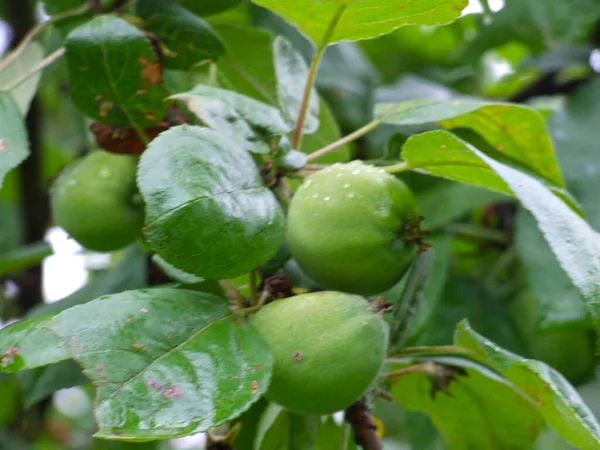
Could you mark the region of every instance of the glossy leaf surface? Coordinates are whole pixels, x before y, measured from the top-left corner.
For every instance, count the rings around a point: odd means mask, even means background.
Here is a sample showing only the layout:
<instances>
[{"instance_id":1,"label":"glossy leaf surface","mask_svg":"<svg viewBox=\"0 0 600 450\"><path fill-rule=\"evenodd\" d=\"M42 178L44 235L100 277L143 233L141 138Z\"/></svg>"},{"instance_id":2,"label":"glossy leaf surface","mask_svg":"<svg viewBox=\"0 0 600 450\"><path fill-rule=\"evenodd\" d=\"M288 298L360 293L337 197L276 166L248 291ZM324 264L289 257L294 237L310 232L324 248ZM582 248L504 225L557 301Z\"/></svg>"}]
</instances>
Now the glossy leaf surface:
<instances>
[{"instance_id":1,"label":"glossy leaf surface","mask_svg":"<svg viewBox=\"0 0 600 450\"><path fill-rule=\"evenodd\" d=\"M236 141L247 150L254 153L268 154L271 150L269 139L287 134L291 129L284 121L279 110L269 105L232 91L202 85L198 85L191 91L173 96L171 98L181 101L206 125Z\"/></svg>"},{"instance_id":2,"label":"glossy leaf surface","mask_svg":"<svg viewBox=\"0 0 600 450\"><path fill-rule=\"evenodd\" d=\"M145 26L160 39L161 45L165 46L164 55L164 61L166 66L173 69L188 70L195 65L207 59L215 60L224 54L225 50L223 44L216 33L212 30L208 23L179 4L170 0L145 0L136 3L136 12L145 22Z\"/></svg>"},{"instance_id":3,"label":"glossy leaf surface","mask_svg":"<svg viewBox=\"0 0 600 450\"><path fill-rule=\"evenodd\" d=\"M297 27L315 43L321 42L332 19L338 12L340 8L344 7L339 23L332 35L331 43L346 40L368 39L389 33L400 27L407 25L436 25L449 23L459 17L461 12L467 5L467 1L461 0L408 0L401 3L388 0L368 0L364 1L352 0L298 0L283 2L276 0L254 0L254 2L275 12Z\"/></svg>"},{"instance_id":4,"label":"glossy leaf surface","mask_svg":"<svg viewBox=\"0 0 600 450\"><path fill-rule=\"evenodd\" d=\"M289 41L282 37L277 37L274 42L274 51L273 49L275 71L277 82L277 95L280 106L286 117L289 124L293 127L295 127L299 114L303 99L304 91L308 74L308 67L301 54L297 52ZM303 131L308 134L314 133L319 127L319 98L315 89L313 88L310 94L305 121L303 127Z\"/></svg>"},{"instance_id":5,"label":"glossy leaf surface","mask_svg":"<svg viewBox=\"0 0 600 450\"><path fill-rule=\"evenodd\" d=\"M476 358L497 370L535 401L547 424L551 427L563 438L579 448L591 450L600 448L600 425L574 388L566 381L562 375L544 363L532 360L528 360L505 350L473 331L467 322L462 322L457 328L455 336L455 343L460 346L476 352Z\"/></svg>"},{"instance_id":6,"label":"glossy leaf surface","mask_svg":"<svg viewBox=\"0 0 600 450\"><path fill-rule=\"evenodd\" d=\"M600 237L592 228L563 201L549 190L543 183L532 177L499 162L484 154L469 144L445 131L433 131L414 136L406 143L403 155L411 167L420 168L430 174L466 183L473 184L513 195L520 200L524 207L534 215L539 227L557 259L581 293L594 322L595 328L600 330L600 311L598 310L600 301Z\"/></svg>"},{"instance_id":7,"label":"glossy leaf surface","mask_svg":"<svg viewBox=\"0 0 600 450\"><path fill-rule=\"evenodd\" d=\"M138 173L138 185L147 205L147 226L145 231L149 244L169 263L181 270L203 278L233 278L261 265L275 255L283 240L284 226L283 213L273 193L263 185L259 172L250 155L235 140L207 128L183 125L169 129L153 141L141 158Z\"/></svg>"},{"instance_id":8,"label":"glossy leaf surface","mask_svg":"<svg viewBox=\"0 0 600 450\"><path fill-rule=\"evenodd\" d=\"M422 357L430 363L436 363L439 375L418 372L399 376L393 380L392 393L400 405L411 411L421 411L429 416L443 437L449 449L486 448L529 448L535 440L543 425L543 421L534 403L529 399L510 381L484 365L463 357L438 355L434 353Z\"/></svg>"},{"instance_id":9,"label":"glossy leaf surface","mask_svg":"<svg viewBox=\"0 0 600 450\"><path fill-rule=\"evenodd\" d=\"M0 93L0 187L2 187L4 178L8 172L18 166L29 154L29 143L24 123L20 113L19 108L10 93Z\"/></svg>"},{"instance_id":10,"label":"glossy leaf surface","mask_svg":"<svg viewBox=\"0 0 600 450\"><path fill-rule=\"evenodd\" d=\"M214 27L225 41L228 53L225 57L219 60L218 67L222 85L274 106L278 106L277 83L274 66L273 39L269 33L262 30L233 26L221 26ZM304 137L302 152L309 153L319 149L340 138L340 130L330 110L322 100L319 107L320 112L319 117L320 126L317 132ZM346 161L348 157L348 146L342 146L336 150L315 161L323 163Z\"/></svg>"},{"instance_id":11,"label":"glossy leaf surface","mask_svg":"<svg viewBox=\"0 0 600 450\"><path fill-rule=\"evenodd\" d=\"M44 50L41 45L36 42L31 42L20 55L0 72L0 92L9 85L35 67L44 58ZM37 72L26 81L19 86L11 90L10 92L19 108L21 115L25 116L29 108L31 102L36 93L41 76L41 72Z\"/></svg>"},{"instance_id":12,"label":"glossy leaf surface","mask_svg":"<svg viewBox=\"0 0 600 450\"><path fill-rule=\"evenodd\" d=\"M162 439L200 432L238 416L257 400L267 388L271 372L271 356L267 346L255 330L242 319L231 316L227 303L215 296L200 292L163 288L149 290L131 291L104 297L67 310L51 318L45 317L16 324L39 329L42 325L83 368L83 373L98 387L95 413L99 426L98 437L131 440L148 439ZM22 346L23 357L38 357L39 350L29 345L32 334L19 336L13 331L12 335Z\"/></svg>"},{"instance_id":13,"label":"glossy leaf surface","mask_svg":"<svg viewBox=\"0 0 600 450\"><path fill-rule=\"evenodd\" d=\"M102 123L118 126L130 126L139 129L153 125L163 118L165 112L163 101L167 94L162 82L163 78L161 66L149 40L139 30L122 19L109 15L101 15L74 30L69 34L66 45L66 58L69 75L71 97L76 106L84 113Z\"/></svg>"},{"instance_id":14,"label":"glossy leaf surface","mask_svg":"<svg viewBox=\"0 0 600 450\"><path fill-rule=\"evenodd\" d=\"M258 425L257 434L254 448L257 450L310 450L314 448L316 437L319 429L320 421L319 416L307 416L297 415L283 408L276 404L271 403L264 412Z\"/></svg>"},{"instance_id":15,"label":"glossy leaf surface","mask_svg":"<svg viewBox=\"0 0 600 450\"><path fill-rule=\"evenodd\" d=\"M554 150L542 116L533 109L518 105L463 100L459 101L415 100L397 104L377 104L376 114L384 123L398 125L415 125L427 123L437 123L448 130L464 128L470 129L486 140L492 148L492 157L506 158L519 164L539 175L549 182L562 188L564 184Z\"/></svg>"}]
</instances>

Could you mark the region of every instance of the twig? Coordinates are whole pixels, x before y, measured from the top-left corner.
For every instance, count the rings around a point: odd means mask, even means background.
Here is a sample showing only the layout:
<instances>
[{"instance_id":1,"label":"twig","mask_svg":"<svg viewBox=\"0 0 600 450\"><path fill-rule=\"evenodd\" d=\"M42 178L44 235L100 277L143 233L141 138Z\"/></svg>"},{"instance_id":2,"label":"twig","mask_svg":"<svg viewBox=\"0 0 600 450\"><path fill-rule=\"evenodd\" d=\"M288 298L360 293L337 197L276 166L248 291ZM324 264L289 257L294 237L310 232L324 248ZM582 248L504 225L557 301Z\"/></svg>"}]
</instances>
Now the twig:
<instances>
[{"instance_id":1,"label":"twig","mask_svg":"<svg viewBox=\"0 0 600 450\"><path fill-rule=\"evenodd\" d=\"M250 281L250 295L251 303L253 306L257 305L258 301L258 291L257 280L258 272L256 269L252 269L254 270L251 270L249 275Z\"/></svg>"},{"instance_id":2,"label":"twig","mask_svg":"<svg viewBox=\"0 0 600 450\"><path fill-rule=\"evenodd\" d=\"M377 127L382 124L381 119L376 119L371 122L367 124L359 129L336 141L312 153L307 156L307 161L311 161L317 159L334 150L365 135Z\"/></svg>"},{"instance_id":3,"label":"twig","mask_svg":"<svg viewBox=\"0 0 600 450\"><path fill-rule=\"evenodd\" d=\"M41 61L38 64L31 68L24 74L9 85L2 90L4 91L10 91L14 89L45 68L50 65L63 56L65 52L65 48L61 47L49 55Z\"/></svg>"},{"instance_id":4,"label":"twig","mask_svg":"<svg viewBox=\"0 0 600 450\"><path fill-rule=\"evenodd\" d=\"M353 431L355 443L361 446L365 450L382 450L383 448L381 443L377 435L377 427L372 418L368 407L366 403L366 399L363 397L346 409L344 418L350 425Z\"/></svg>"},{"instance_id":5,"label":"twig","mask_svg":"<svg viewBox=\"0 0 600 450\"><path fill-rule=\"evenodd\" d=\"M0 62L0 73L17 58L25 49L30 42L42 31L48 26L56 23L68 18L74 17L88 12L90 8L88 4L84 4L84 5L76 9L59 14L44 22L39 23L32 28L24 37L16 48Z\"/></svg>"},{"instance_id":6,"label":"twig","mask_svg":"<svg viewBox=\"0 0 600 450\"><path fill-rule=\"evenodd\" d=\"M347 5L341 5L333 17L325 33L314 54L310 65L306 84L304 90L298 118L292 141L293 148L300 149L302 144L303 128L307 113L311 95L316 79L317 72L323 55L327 47L335 29Z\"/></svg>"},{"instance_id":7,"label":"twig","mask_svg":"<svg viewBox=\"0 0 600 450\"><path fill-rule=\"evenodd\" d=\"M510 243L510 238L505 232L482 227L476 225L461 223L455 223L447 226L445 230L452 234L457 234L466 237L483 240L505 245Z\"/></svg>"},{"instance_id":8,"label":"twig","mask_svg":"<svg viewBox=\"0 0 600 450\"><path fill-rule=\"evenodd\" d=\"M239 308L245 308L245 299L243 295L235 288L229 280L219 280L218 282L219 286L223 289L226 297L230 300Z\"/></svg>"}]
</instances>

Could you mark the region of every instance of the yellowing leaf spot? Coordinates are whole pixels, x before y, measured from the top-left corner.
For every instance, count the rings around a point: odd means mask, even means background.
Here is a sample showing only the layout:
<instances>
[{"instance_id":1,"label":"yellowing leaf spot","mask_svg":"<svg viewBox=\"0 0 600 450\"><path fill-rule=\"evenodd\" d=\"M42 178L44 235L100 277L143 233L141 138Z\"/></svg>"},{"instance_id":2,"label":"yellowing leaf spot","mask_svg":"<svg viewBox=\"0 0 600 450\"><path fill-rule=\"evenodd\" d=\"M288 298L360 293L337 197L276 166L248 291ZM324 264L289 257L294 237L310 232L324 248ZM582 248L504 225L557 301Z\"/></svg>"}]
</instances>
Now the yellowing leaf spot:
<instances>
[{"instance_id":1,"label":"yellowing leaf spot","mask_svg":"<svg viewBox=\"0 0 600 450\"><path fill-rule=\"evenodd\" d=\"M142 66L141 74L142 82L142 87L146 87L151 86L158 85L162 83L162 69L159 63L153 62L143 57L139 57L138 61Z\"/></svg>"}]
</instances>

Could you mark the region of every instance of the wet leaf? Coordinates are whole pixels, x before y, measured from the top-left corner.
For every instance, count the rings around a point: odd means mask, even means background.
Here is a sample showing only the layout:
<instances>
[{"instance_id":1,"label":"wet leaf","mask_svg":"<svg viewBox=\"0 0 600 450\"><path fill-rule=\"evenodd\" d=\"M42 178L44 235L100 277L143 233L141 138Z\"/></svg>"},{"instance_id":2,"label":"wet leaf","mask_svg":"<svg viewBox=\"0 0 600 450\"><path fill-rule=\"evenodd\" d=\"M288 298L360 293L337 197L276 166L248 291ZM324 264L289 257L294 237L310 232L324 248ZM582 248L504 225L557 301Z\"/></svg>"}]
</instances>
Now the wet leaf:
<instances>
[{"instance_id":1,"label":"wet leaf","mask_svg":"<svg viewBox=\"0 0 600 450\"><path fill-rule=\"evenodd\" d=\"M298 120L299 112L302 104L305 86L308 75L308 67L301 54L295 50L291 43L283 37L280 36L275 39L273 46L274 64L277 83L277 95L280 106L285 115L287 120L291 127L295 127ZM315 88L313 88L310 94L305 121L303 127L304 133L311 134L318 130L319 126L319 98Z\"/></svg>"},{"instance_id":2,"label":"wet leaf","mask_svg":"<svg viewBox=\"0 0 600 450\"><path fill-rule=\"evenodd\" d=\"M296 0L284 2L277 0L254 0L254 2L275 12L297 27L315 43L320 42L334 16L342 5L346 7L332 36L331 43L347 40L368 39L389 33L398 28L407 25L432 25L447 24L458 18L468 2L464 0L408 0L401 2L386 0L369 0L365 1L351 0L344 0L332 2L327 0Z\"/></svg>"},{"instance_id":3,"label":"wet leaf","mask_svg":"<svg viewBox=\"0 0 600 450\"><path fill-rule=\"evenodd\" d=\"M271 151L270 140L274 137L283 136L291 130L282 117L279 110L269 105L232 91L202 85L198 85L190 91L172 96L171 98L181 101L205 124L214 130L222 133L238 143L250 152L266 154Z\"/></svg>"},{"instance_id":4,"label":"wet leaf","mask_svg":"<svg viewBox=\"0 0 600 450\"><path fill-rule=\"evenodd\" d=\"M278 102L275 71L273 63L273 39L270 34L261 30L236 26L219 25L214 27L225 41L227 49L227 56L221 59L217 64L221 78L220 83L224 86L274 106L278 106ZM340 130L328 106L321 100L319 108L320 112L319 117L320 126L317 132L304 137L302 149L303 153L310 153L323 147L340 138ZM319 159L314 161L318 163L327 163L347 161L349 150L348 146L341 147Z\"/></svg>"},{"instance_id":5,"label":"wet leaf","mask_svg":"<svg viewBox=\"0 0 600 450\"><path fill-rule=\"evenodd\" d=\"M30 362L34 356L40 364L39 349L34 348L32 336L43 327L82 368L84 373L97 387L95 413L99 428L97 437L126 440L163 439L201 432L238 416L260 397L268 386L272 368L271 356L266 344L254 329L239 317L232 316L226 302L216 296L200 292L163 288L129 291L101 298L69 309L51 318L46 316L12 325L10 336L16 340L26 361ZM32 332L16 332L28 328ZM3 329L0 339L6 336ZM44 363L50 363L47 355ZM4 348L5 338L0 344Z\"/></svg>"},{"instance_id":6,"label":"wet leaf","mask_svg":"<svg viewBox=\"0 0 600 450\"><path fill-rule=\"evenodd\" d=\"M29 154L29 142L24 122L18 107L10 93L0 93L0 186L1 188L5 177L8 172L18 166Z\"/></svg>"},{"instance_id":7,"label":"wet leaf","mask_svg":"<svg viewBox=\"0 0 600 450\"><path fill-rule=\"evenodd\" d=\"M53 315L45 315L37 318L15 323L0 330L0 372L13 373L60 362L72 358L58 338L47 328L47 324Z\"/></svg>"},{"instance_id":8,"label":"wet leaf","mask_svg":"<svg viewBox=\"0 0 600 450\"><path fill-rule=\"evenodd\" d=\"M484 102L477 100L442 101L434 100L414 100L397 104L383 103L376 105L376 116L385 123L396 125L415 125L427 123L436 123L449 130L460 128L470 129L486 140L493 149L492 157L508 158L539 175L549 182L560 188L564 188L564 183L551 141L542 116L534 110L520 105Z\"/></svg>"},{"instance_id":9,"label":"wet leaf","mask_svg":"<svg viewBox=\"0 0 600 450\"><path fill-rule=\"evenodd\" d=\"M528 360L505 350L475 332L465 320L457 328L455 336L455 343L460 346L476 352L476 358L497 370L535 401L547 424L551 427L564 439L579 448L591 450L600 448L600 425L574 388L567 382L561 374L544 363L533 360Z\"/></svg>"},{"instance_id":10,"label":"wet leaf","mask_svg":"<svg viewBox=\"0 0 600 450\"><path fill-rule=\"evenodd\" d=\"M37 65L44 58L44 51L41 45L36 42L31 42L20 55L0 72L0 91L1 91ZM19 86L9 91L17 104L22 115L25 116L29 109L30 104L37 91L38 86L42 73L39 71Z\"/></svg>"},{"instance_id":11,"label":"wet leaf","mask_svg":"<svg viewBox=\"0 0 600 450\"><path fill-rule=\"evenodd\" d=\"M553 193L540 181L507 165L501 163L484 154L466 142L445 131L433 131L411 137L405 145L403 155L410 167L419 168L427 173L449 179L479 186L513 195L531 212L556 258L579 290L594 321L595 330L600 330L600 236L577 214L562 200Z\"/></svg>"},{"instance_id":12,"label":"wet leaf","mask_svg":"<svg viewBox=\"0 0 600 450\"><path fill-rule=\"evenodd\" d=\"M580 326L584 328L589 325L589 318L579 292L555 258L542 233L538 230L536 220L528 211L520 211L517 216L516 224L515 247L519 255L530 290L536 296L540 306L539 319L534 328L538 331L574 326Z\"/></svg>"},{"instance_id":13,"label":"wet leaf","mask_svg":"<svg viewBox=\"0 0 600 450\"><path fill-rule=\"evenodd\" d=\"M223 44L217 34L213 31L208 23L176 2L169 0L145 0L136 3L136 12L145 22L145 27L156 36L164 47L164 60L166 67L181 70L188 70L198 63L207 60L215 60L224 54L225 50Z\"/></svg>"},{"instance_id":14,"label":"wet leaf","mask_svg":"<svg viewBox=\"0 0 600 450\"><path fill-rule=\"evenodd\" d=\"M149 40L139 30L122 19L109 15L101 15L74 30L69 34L66 45L66 58L69 75L70 95L75 105L84 113L102 123L122 127L131 126L138 129L143 129L159 122L165 115L163 100L168 94L162 83L162 68Z\"/></svg>"},{"instance_id":15,"label":"wet leaf","mask_svg":"<svg viewBox=\"0 0 600 450\"><path fill-rule=\"evenodd\" d=\"M320 423L320 418L317 416L305 416L297 415L271 402L264 412L258 425L257 434L254 446L255 450L313 450Z\"/></svg>"},{"instance_id":16,"label":"wet leaf","mask_svg":"<svg viewBox=\"0 0 600 450\"><path fill-rule=\"evenodd\" d=\"M153 249L170 264L190 274L209 279L233 278L261 265L274 256L283 241L284 227L283 213L273 193L263 185L259 172L250 155L237 142L222 134L207 128L183 125L166 131L153 141L141 158L138 173L138 184L147 206L147 224L145 235Z\"/></svg>"},{"instance_id":17,"label":"wet leaf","mask_svg":"<svg viewBox=\"0 0 600 450\"><path fill-rule=\"evenodd\" d=\"M486 366L462 356L447 356L422 348L423 354L415 353L406 356L411 358L413 363L420 363L422 367L416 371L393 378L391 391L399 404L410 411L420 411L428 415L441 434L448 449L485 448L528 448L532 445L543 425L543 421L534 403L510 381ZM401 369L407 367L393 365L392 369Z\"/></svg>"}]
</instances>

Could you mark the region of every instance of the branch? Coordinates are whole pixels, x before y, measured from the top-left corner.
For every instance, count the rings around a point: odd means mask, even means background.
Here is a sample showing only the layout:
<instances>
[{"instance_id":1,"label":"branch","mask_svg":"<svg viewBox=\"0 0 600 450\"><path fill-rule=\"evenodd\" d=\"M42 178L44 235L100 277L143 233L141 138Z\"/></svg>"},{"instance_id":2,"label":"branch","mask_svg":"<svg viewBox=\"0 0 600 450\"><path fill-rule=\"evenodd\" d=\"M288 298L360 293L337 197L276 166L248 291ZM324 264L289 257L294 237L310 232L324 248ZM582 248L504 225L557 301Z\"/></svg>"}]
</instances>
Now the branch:
<instances>
[{"instance_id":1,"label":"branch","mask_svg":"<svg viewBox=\"0 0 600 450\"><path fill-rule=\"evenodd\" d=\"M383 448L381 443L377 435L377 427L373 421L364 397L363 397L346 409L344 418L350 425L353 431L355 442L365 450L382 450Z\"/></svg>"},{"instance_id":2,"label":"branch","mask_svg":"<svg viewBox=\"0 0 600 450\"><path fill-rule=\"evenodd\" d=\"M307 156L307 161L311 161L321 157L328 153L365 135L374 129L382 123L380 119L376 119L371 122L350 134L312 153Z\"/></svg>"},{"instance_id":3,"label":"branch","mask_svg":"<svg viewBox=\"0 0 600 450\"><path fill-rule=\"evenodd\" d=\"M41 61L38 64L31 68L24 74L2 90L5 91L10 91L14 89L19 86L37 73L53 63L65 54L65 48L61 47L49 55Z\"/></svg>"},{"instance_id":4,"label":"branch","mask_svg":"<svg viewBox=\"0 0 600 450\"><path fill-rule=\"evenodd\" d=\"M307 113L311 94L316 80L317 73L321 60L336 27L347 5L342 5L337 11L330 23L313 57L310 65L306 84L304 90L297 123L292 141L293 148L300 149L302 144L303 128Z\"/></svg>"},{"instance_id":5,"label":"branch","mask_svg":"<svg viewBox=\"0 0 600 450\"><path fill-rule=\"evenodd\" d=\"M25 49L30 42L48 26L69 18L77 16L89 11L89 5L85 4L84 5L76 9L64 12L64 13L56 15L48 20L37 24L25 35L17 47L0 62L0 73L17 58Z\"/></svg>"}]
</instances>

